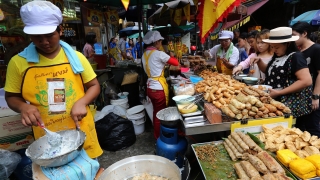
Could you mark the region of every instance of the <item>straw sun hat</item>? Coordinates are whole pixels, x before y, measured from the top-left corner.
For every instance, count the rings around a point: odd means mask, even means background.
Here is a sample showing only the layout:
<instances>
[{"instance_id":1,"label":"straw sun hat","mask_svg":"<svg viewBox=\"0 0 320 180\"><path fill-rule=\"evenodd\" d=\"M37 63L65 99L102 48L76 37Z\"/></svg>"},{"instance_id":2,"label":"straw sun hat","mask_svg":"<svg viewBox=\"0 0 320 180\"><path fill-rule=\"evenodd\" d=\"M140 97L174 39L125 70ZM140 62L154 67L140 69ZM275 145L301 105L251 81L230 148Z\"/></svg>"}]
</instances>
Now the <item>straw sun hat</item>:
<instances>
[{"instance_id":1,"label":"straw sun hat","mask_svg":"<svg viewBox=\"0 0 320 180\"><path fill-rule=\"evenodd\" d=\"M295 41L299 39L299 36L293 36L292 33L292 28L286 27L280 27L270 30L270 32L269 39L264 39L261 41L268 43L281 43Z\"/></svg>"}]
</instances>

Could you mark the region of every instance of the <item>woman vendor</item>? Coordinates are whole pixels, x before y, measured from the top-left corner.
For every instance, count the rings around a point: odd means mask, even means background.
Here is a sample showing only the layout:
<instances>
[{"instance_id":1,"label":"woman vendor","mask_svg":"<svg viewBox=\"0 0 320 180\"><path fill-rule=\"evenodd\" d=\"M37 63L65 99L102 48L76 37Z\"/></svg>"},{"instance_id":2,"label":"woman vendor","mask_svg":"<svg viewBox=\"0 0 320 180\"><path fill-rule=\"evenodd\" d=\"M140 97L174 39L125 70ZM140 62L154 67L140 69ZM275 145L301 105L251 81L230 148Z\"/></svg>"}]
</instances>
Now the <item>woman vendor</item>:
<instances>
[{"instance_id":1,"label":"woman vendor","mask_svg":"<svg viewBox=\"0 0 320 180\"><path fill-rule=\"evenodd\" d=\"M232 71L234 67L235 66L236 66L239 60L239 53L238 49L234 46L232 42L233 36L233 32L229 31L220 31L218 40L219 38L220 45L217 45L212 48L209 52L205 52L204 55L207 57L214 58L216 62L217 69L219 73L223 73L227 75L232 75Z\"/></svg>"},{"instance_id":2,"label":"woman vendor","mask_svg":"<svg viewBox=\"0 0 320 180\"><path fill-rule=\"evenodd\" d=\"M25 50L12 58L8 65L5 89L5 96L8 106L13 110L21 114L22 123L26 126L32 126L35 140L45 135L44 130L37 125L41 125L54 132L59 131L79 128L86 133L86 139L83 147L90 158L96 158L103 153L97 138L93 117L88 106L100 93L100 87L96 75L87 59L79 52L73 50L71 46L60 40L62 29L61 25L63 16L60 9L49 1L31 1L21 7L20 13L22 20L25 25L24 32L29 35L32 42Z\"/></svg>"},{"instance_id":3,"label":"woman vendor","mask_svg":"<svg viewBox=\"0 0 320 180\"><path fill-rule=\"evenodd\" d=\"M174 57L172 52L169 57L165 52L159 51L159 49L162 45L163 38L158 31L149 31L143 38L144 45L145 51L142 58L143 67L148 77L147 84L147 95L150 99L154 108L153 113L154 139L158 139L160 135L160 122L156 116L157 112L167 107L169 99L169 91L164 74L164 68L167 63L174 66L178 66L179 64L178 60Z\"/></svg>"}]
</instances>

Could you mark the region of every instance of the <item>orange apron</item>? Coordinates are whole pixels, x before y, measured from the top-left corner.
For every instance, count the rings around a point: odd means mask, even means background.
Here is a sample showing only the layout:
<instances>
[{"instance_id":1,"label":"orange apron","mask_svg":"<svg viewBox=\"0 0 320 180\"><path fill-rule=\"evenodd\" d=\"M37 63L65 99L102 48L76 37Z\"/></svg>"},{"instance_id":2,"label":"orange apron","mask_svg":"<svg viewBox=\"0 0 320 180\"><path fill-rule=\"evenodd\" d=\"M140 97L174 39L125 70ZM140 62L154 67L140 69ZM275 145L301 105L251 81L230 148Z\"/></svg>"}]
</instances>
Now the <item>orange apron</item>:
<instances>
[{"instance_id":1,"label":"orange apron","mask_svg":"<svg viewBox=\"0 0 320 180\"><path fill-rule=\"evenodd\" d=\"M150 69L148 64L149 60L149 59L151 55L155 50L151 50L151 52L147 55L146 51L144 54L144 58L146 62L146 73L149 79L150 78L151 78L156 81L160 81L158 82L162 85L165 95L166 101L166 105L168 105L169 101L169 92L168 85L164 76L164 70L162 70L161 75L156 77L151 77Z\"/></svg>"},{"instance_id":2,"label":"orange apron","mask_svg":"<svg viewBox=\"0 0 320 180\"><path fill-rule=\"evenodd\" d=\"M48 66L36 66L32 63L29 63L30 67L27 69L23 78L22 89L22 97L31 104L37 107L46 128L54 132L63 130L74 129L76 128L74 121L71 117L70 112L75 102L85 95L84 87L81 75L77 74L74 74L66 56L65 59L65 63ZM91 158L95 158L99 156L103 153L98 141L92 114L88 106L87 107L87 116L85 117L79 122L81 130L85 132L86 136L86 139L83 147ZM54 97L56 100L56 95L62 95L65 106L65 111L51 113L49 99L48 93L50 93L47 81L53 78L63 80L65 89L58 89L59 94L56 94L56 89L54 89ZM45 133L43 129L39 127L33 126L34 137L37 139L45 135Z\"/></svg>"},{"instance_id":3,"label":"orange apron","mask_svg":"<svg viewBox=\"0 0 320 180\"><path fill-rule=\"evenodd\" d=\"M217 62L216 64L218 72L221 73L228 75L232 75L233 69L231 69L227 68L223 62L220 58L221 57L217 57Z\"/></svg>"}]
</instances>

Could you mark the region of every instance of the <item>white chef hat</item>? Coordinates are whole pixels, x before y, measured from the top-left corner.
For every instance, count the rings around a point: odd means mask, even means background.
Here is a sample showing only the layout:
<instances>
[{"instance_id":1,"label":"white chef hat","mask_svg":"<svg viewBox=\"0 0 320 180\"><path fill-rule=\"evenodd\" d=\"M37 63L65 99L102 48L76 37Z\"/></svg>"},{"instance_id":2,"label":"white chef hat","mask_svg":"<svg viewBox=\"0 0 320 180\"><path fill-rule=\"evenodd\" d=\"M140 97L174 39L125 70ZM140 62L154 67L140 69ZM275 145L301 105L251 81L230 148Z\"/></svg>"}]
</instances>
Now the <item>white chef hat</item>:
<instances>
[{"instance_id":1,"label":"white chef hat","mask_svg":"<svg viewBox=\"0 0 320 180\"><path fill-rule=\"evenodd\" d=\"M163 40L164 39L158 31L151 31L147 32L145 36L143 38L143 42L146 44L150 44L155 42L159 40Z\"/></svg>"},{"instance_id":2,"label":"white chef hat","mask_svg":"<svg viewBox=\"0 0 320 180\"><path fill-rule=\"evenodd\" d=\"M62 22L63 17L60 9L49 1L32 1L22 6L20 10L20 15L25 26L23 30L26 34L48 34L54 32L57 28Z\"/></svg>"},{"instance_id":3,"label":"white chef hat","mask_svg":"<svg viewBox=\"0 0 320 180\"><path fill-rule=\"evenodd\" d=\"M231 39L232 40L234 36L233 32L225 30L221 31L219 34L219 38L217 39Z\"/></svg>"}]
</instances>

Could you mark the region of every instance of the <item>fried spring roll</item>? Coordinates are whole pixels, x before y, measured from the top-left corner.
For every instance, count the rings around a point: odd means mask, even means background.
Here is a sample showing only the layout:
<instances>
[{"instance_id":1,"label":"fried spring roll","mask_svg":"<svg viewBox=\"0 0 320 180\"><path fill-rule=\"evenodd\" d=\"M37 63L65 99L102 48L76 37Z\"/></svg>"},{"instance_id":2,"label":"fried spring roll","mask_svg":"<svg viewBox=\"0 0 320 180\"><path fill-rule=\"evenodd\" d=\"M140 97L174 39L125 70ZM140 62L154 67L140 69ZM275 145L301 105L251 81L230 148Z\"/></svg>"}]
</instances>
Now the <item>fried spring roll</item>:
<instances>
[{"instance_id":1,"label":"fried spring roll","mask_svg":"<svg viewBox=\"0 0 320 180\"><path fill-rule=\"evenodd\" d=\"M248 155L249 157L249 161L256 169L257 170L262 173L265 174L267 174L269 172L267 168L263 162L257 157L250 154Z\"/></svg>"},{"instance_id":2,"label":"fried spring roll","mask_svg":"<svg viewBox=\"0 0 320 180\"><path fill-rule=\"evenodd\" d=\"M273 176L278 180L292 180L292 178L288 177L283 173L274 173Z\"/></svg>"},{"instance_id":3,"label":"fried spring roll","mask_svg":"<svg viewBox=\"0 0 320 180\"><path fill-rule=\"evenodd\" d=\"M265 180L278 180L272 175L274 174L265 174L262 178Z\"/></svg>"},{"instance_id":4,"label":"fried spring roll","mask_svg":"<svg viewBox=\"0 0 320 180\"><path fill-rule=\"evenodd\" d=\"M239 145L233 138L230 134L228 137L228 138L231 142L236 148L239 152L239 153L243 153L244 151L243 150Z\"/></svg>"},{"instance_id":5,"label":"fried spring roll","mask_svg":"<svg viewBox=\"0 0 320 180\"><path fill-rule=\"evenodd\" d=\"M234 139L244 151L245 151L249 150L249 146L245 143L243 141L236 132L232 132L231 135Z\"/></svg>"},{"instance_id":6,"label":"fried spring roll","mask_svg":"<svg viewBox=\"0 0 320 180\"><path fill-rule=\"evenodd\" d=\"M249 180L262 180L264 179L260 176L256 176L254 177L253 177Z\"/></svg>"},{"instance_id":7,"label":"fried spring roll","mask_svg":"<svg viewBox=\"0 0 320 180\"><path fill-rule=\"evenodd\" d=\"M246 172L245 172L240 164L241 163L236 163L235 162L234 167L239 178L239 179L244 180L249 180L251 179L247 176Z\"/></svg>"},{"instance_id":8,"label":"fried spring roll","mask_svg":"<svg viewBox=\"0 0 320 180\"><path fill-rule=\"evenodd\" d=\"M227 151L229 155L232 160L233 161L237 161L237 159L233 152L232 151L229 147L225 141L224 143L223 143L225 148Z\"/></svg>"},{"instance_id":9,"label":"fried spring roll","mask_svg":"<svg viewBox=\"0 0 320 180\"><path fill-rule=\"evenodd\" d=\"M236 148L231 142L229 139L225 139L225 141L232 151L237 158L242 158L242 154L240 153L239 152Z\"/></svg>"},{"instance_id":10,"label":"fried spring roll","mask_svg":"<svg viewBox=\"0 0 320 180\"><path fill-rule=\"evenodd\" d=\"M261 151L263 152L258 153L257 156L268 168L271 172L284 173L285 173L285 172L279 163L270 155L265 151Z\"/></svg>"},{"instance_id":11,"label":"fried spring roll","mask_svg":"<svg viewBox=\"0 0 320 180\"><path fill-rule=\"evenodd\" d=\"M250 162L246 161L241 161L240 163L243 169L250 178L256 177L260 177L260 175L258 171L254 168Z\"/></svg>"},{"instance_id":12,"label":"fried spring roll","mask_svg":"<svg viewBox=\"0 0 320 180\"><path fill-rule=\"evenodd\" d=\"M237 132L237 133L240 137L250 148L250 149L254 149L256 145L256 143L248 136L241 132Z\"/></svg>"}]
</instances>

